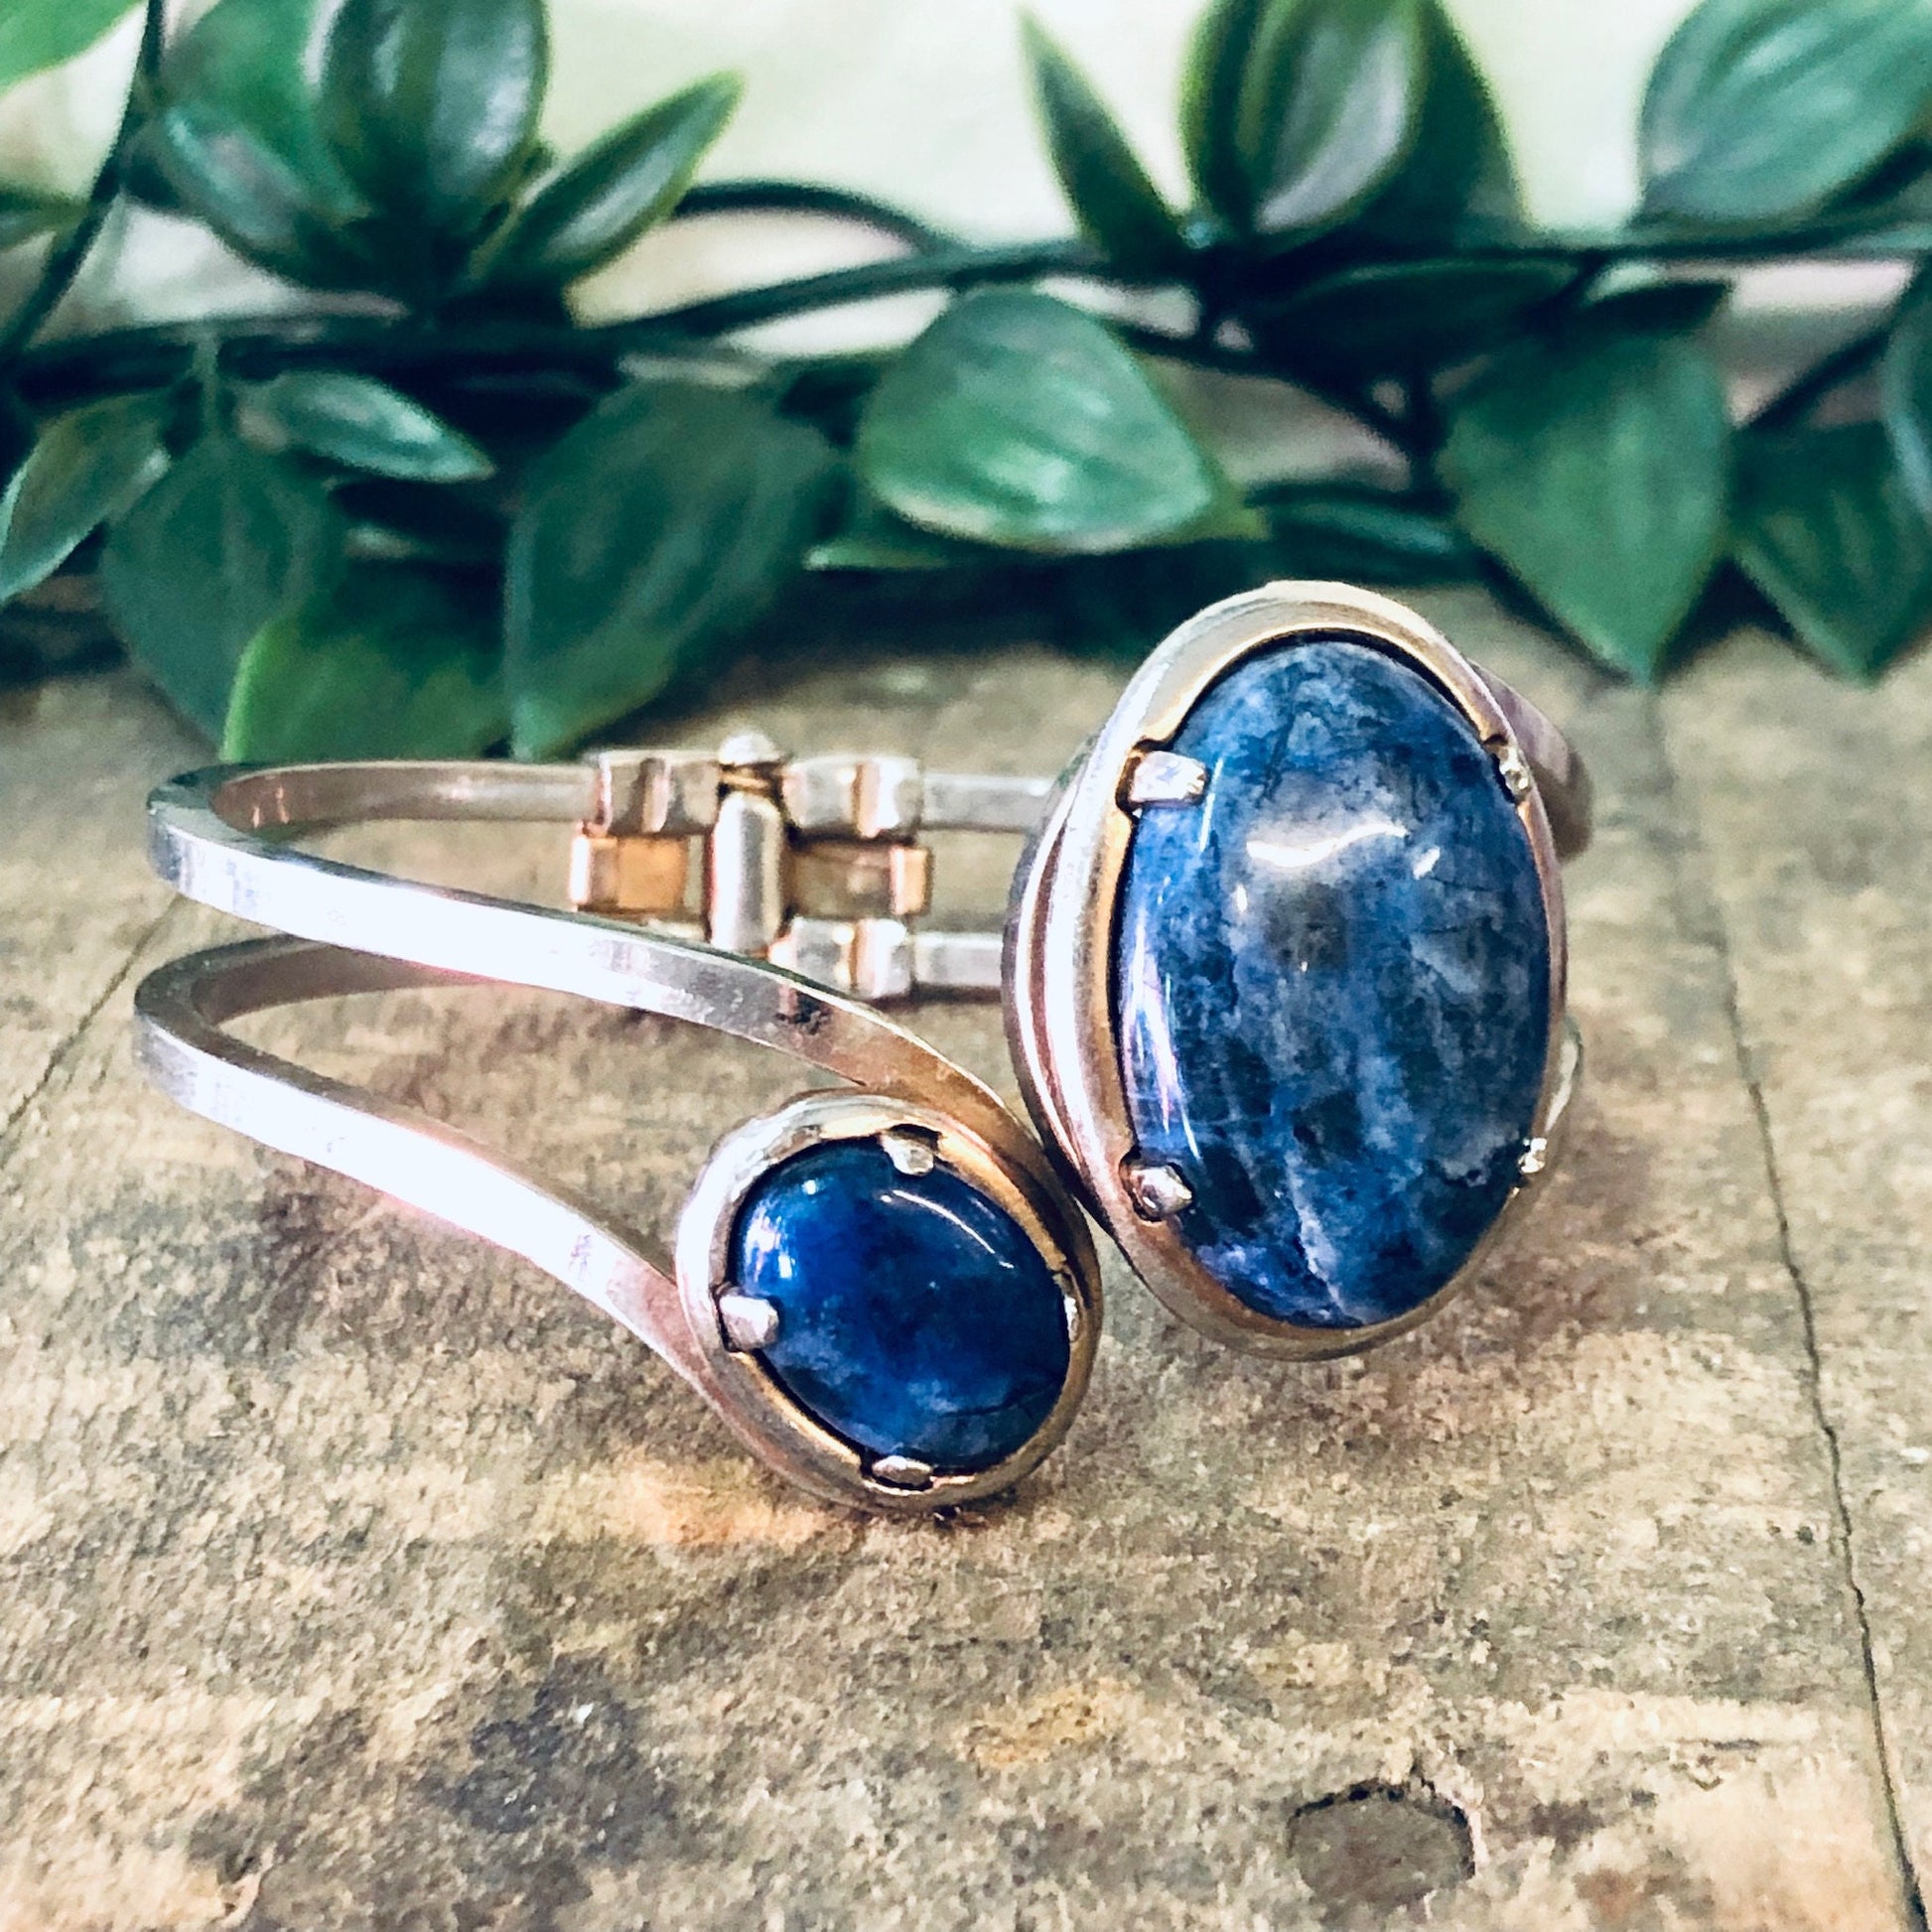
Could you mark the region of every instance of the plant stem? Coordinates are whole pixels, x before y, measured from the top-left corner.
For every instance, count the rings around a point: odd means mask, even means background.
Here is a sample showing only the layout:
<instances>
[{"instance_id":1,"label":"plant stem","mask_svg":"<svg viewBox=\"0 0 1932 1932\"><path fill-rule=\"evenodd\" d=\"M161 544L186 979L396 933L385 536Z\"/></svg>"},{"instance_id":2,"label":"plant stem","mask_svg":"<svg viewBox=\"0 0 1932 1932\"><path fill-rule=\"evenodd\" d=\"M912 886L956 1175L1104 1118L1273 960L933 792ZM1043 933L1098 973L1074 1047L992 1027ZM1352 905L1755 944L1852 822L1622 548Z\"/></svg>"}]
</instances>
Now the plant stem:
<instances>
[{"instance_id":1,"label":"plant stem","mask_svg":"<svg viewBox=\"0 0 1932 1932\"><path fill-rule=\"evenodd\" d=\"M704 341L764 322L901 293L1033 278L1040 274L1098 275L1101 259L1085 243L1062 240L994 248L958 247L899 257L742 291L623 321L589 328L547 323L479 324L431 330L412 320L347 316L226 318L220 325L227 368L241 376L318 363L374 372L469 364L501 373L560 366L612 370L627 353L689 351ZM52 344L21 358L15 379L27 400L46 408L83 394L113 393L163 384L179 377L207 326L147 325Z\"/></svg>"},{"instance_id":2,"label":"plant stem","mask_svg":"<svg viewBox=\"0 0 1932 1932\"><path fill-rule=\"evenodd\" d=\"M1173 278L1124 276L1082 240L1065 239L985 247L950 242L855 267L751 288L611 324L582 328L559 324L473 324L432 331L416 320L361 316L234 317L220 321L226 366L242 377L315 363L393 373L452 366L507 374L561 367L609 374L628 353L690 353L701 342L781 319L911 292L950 290L1053 275L1098 280L1117 287L1172 286ZM205 329L152 324L27 348L27 341L67 285L54 286L50 276L0 344L16 357L13 375L22 397L39 408L163 384L181 376ZM1458 247L1458 256L1498 260L1572 252L1589 275L1616 260L1764 258L1778 251L1768 238L1624 237L1542 237ZM835 213L880 224L901 220L897 209L842 192L746 181L692 192L699 210L766 207ZM1283 372L1197 334L1184 339L1122 324L1127 339L1146 350L1232 372L1280 377ZM1364 393L1323 390L1303 382L1322 399L1354 416L1414 459L1411 425ZM70 238L62 275L69 281L102 217L121 166L118 143L97 184L89 218ZM1776 423L1802 407L1862 365L1841 366L1842 351L1801 382L1798 402L1778 401ZM903 238L944 239L914 222ZM1780 238L1786 251L1804 242L1796 233ZM162 0L149 0L151 25Z\"/></svg>"},{"instance_id":3,"label":"plant stem","mask_svg":"<svg viewBox=\"0 0 1932 1932\"><path fill-rule=\"evenodd\" d=\"M903 293L942 289L957 291L988 283L1033 279L1041 275L1104 276L1109 282L1156 286L1171 278L1152 277L1136 284L1110 267L1100 252L1079 240L1056 240L992 247L955 245L709 298L593 332L615 342L633 331L641 336L666 331L697 336L723 335L775 320Z\"/></svg>"},{"instance_id":4,"label":"plant stem","mask_svg":"<svg viewBox=\"0 0 1932 1932\"><path fill-rule=\"evenodd\" d=\"M755 178L695 185L687 189L672 218L677 219L735 212L798 213L854 223L875 229L922 252L958 247L956 238L928 224L908 211L869 196L828 186L772 179Z\"/></svg>"},{"instance_id":5,"label":"plant stem","mask_svg":"<svg viewBox=\"0 0 1932 1932\"><path fill-rule=\"evenodd\" d=\"M5 366L26 347L70 289L100 233L119 194L131 148L145 120L152 84L159 66L165 28L165 0L146 0L142 37L121 119L114 138L90 188L85 210L71 229L51 249L40 276L18 310L0 331L0 368Z\"/></svg>"},{"instance_id":6,"label":"plant stem","mask_svg":"<svg viewBox=\"0 0 1932 1932\"><path fill-rule=\"evenodd\" d=\"M1889 339L1891 323L1889 317L1886 323L1855 337L1795 378L1786 388L1771 398L1750 417L1745 427L1757 431L1772 432L1796 426L1828 394L1868 370L1879 359Z\"/></svg>"}]
</instances>

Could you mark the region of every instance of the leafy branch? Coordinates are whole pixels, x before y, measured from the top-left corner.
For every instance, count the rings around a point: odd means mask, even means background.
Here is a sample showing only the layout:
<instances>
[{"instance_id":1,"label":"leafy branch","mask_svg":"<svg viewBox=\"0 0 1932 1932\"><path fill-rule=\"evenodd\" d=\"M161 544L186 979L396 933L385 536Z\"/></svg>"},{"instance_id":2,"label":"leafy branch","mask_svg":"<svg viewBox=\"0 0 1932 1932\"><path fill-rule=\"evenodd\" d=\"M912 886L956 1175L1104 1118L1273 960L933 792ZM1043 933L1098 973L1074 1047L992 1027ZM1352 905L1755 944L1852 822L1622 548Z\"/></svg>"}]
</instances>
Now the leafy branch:
<instances>
[{"instance_id":1,"label":"leafy branch","mask_svg":"<svg viewBox=\"0 0 1932 1932\"><path fill-rule=\"evenodd\" d=\"M716 667L802 585L1020 601L1074 641L1138 652L1188 607L1266 575L1333 575L1399 584L1481 574L1508 579L1604 664L1647 680L1669 668L1697 607L1727 583L1747 584L1824 664L1870 677L1932 621L1932 283L1735 424L1706 330L1748 263L1932 255L1932 17L1908 0L1704 0L1662 52L1642 105L1643 206L1619 231L1542 232L1525 221L1489 90L1438 0L1211 0L1190 49L1180 116L1193 200L1172 207L1079 68L1038 26L1025 28L1043 135L1080 232L1065 241L971 245L878 199L800 182L692 182L740 92L720 74L659 99L565 159L536 136L549 66L544 0L342 0L317 41L319 0L222 0L172 39L151 0L122 126L84 204L0 185L0 246L46 245L41 271L0 333L0 411L26 412L37 434L0 497L0 601L86 569L129 651L174 701L236 757L564 750ZM114 207L133 196L192 216L256 265L354 307L44 337ZM660 223L751 212L850 223L891 241L889 257L587 327L573 318L570 291ZM1238 483L1165 369L1298 389L1360 423L1403 472ZM917 291L946 297L936 321L894 350L795 358L757 345L763 325ZM14 0L0 23L0 85L75 54L127 10L127 0ZM1176 291L1192 303L1191 326L1157 326Z\"/></svg>"}]
</instances>

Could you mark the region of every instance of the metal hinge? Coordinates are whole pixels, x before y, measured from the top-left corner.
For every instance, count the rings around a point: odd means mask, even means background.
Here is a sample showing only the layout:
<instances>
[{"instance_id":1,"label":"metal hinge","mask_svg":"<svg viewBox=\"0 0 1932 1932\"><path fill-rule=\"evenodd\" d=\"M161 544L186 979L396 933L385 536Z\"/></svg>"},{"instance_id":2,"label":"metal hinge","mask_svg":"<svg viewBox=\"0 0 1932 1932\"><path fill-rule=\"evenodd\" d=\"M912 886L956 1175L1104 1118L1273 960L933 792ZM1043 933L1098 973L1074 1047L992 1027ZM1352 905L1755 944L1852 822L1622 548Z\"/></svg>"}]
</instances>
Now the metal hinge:
<instances>
[{"instance_id":1,"label":"metal hinge","mask_svg":"<svg viewBox=\"0 0 1932 1932\"><path fill-rule=\"evenodd\" d=\"M597 752L594 808L573 837L569 899L580 910L666 926L730 951L764 958L842 991L873 1001L905 997L921 985L983 990L998 985L998 935L975 932L916 932L911 925L931 904L932 853L919 836L926 823L926 776L914 759L894 756L787 758L760 733L729 737L715 754L645 750ZM944 778L948 825L1010 831L1045 793L1043 780Z\"/></svg>"}]
</instances>

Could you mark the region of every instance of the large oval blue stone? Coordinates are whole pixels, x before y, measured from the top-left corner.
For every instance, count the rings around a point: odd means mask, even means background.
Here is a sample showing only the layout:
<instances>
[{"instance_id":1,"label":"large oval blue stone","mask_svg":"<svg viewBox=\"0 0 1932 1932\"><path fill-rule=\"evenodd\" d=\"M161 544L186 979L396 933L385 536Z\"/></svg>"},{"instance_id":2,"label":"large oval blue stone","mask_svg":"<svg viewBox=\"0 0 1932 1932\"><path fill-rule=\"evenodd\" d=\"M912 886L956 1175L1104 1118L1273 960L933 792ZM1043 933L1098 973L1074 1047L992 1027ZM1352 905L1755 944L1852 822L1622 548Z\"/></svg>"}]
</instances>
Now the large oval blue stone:
<instances>
[{"instance_id":1,"label":"large oval blue stone","mask_svg":"<svg viewBox=\"0 0 1932 1932\"><path fill-rule=\"evenodd\" d=\"M1141 1155L1176 1168L1194 1193L1176 1228L1210 1275L1254 1311L1302 1325L1341 1329L1384 1321L1412 1310L1446 1284L1467 1259L1515 1185L1543 1080L1549 1026L1550 936L1529 837L1472 728L1418 671L1361 643L1321 638L1249 656L1202 695L1173 743L1210 773L1198 804L1143 809L1133 833L1120 902L1114 981L1127 1104Z\"/></svg>"},{"instance_id":2,"label":"large oval blue stone","mask_svg":"<svg viewBox=\"0 0 1932 1932\"><path fill-rule=\"evenodd\" d=\"M1037 1431L1059 1397L1068 1370L1070 1349L1063 1296L1038 1251L1011 1214L969 1183L941 1167L915 1176L900 1172L874 1141L824 1144L781 1163L756 1184L741 1210L733 1238L733 1281L743 1292L768 1300L778 1311L778 1334L760 1357L787 1392L834 1433L874 1454L908 1455L953 1472L988 1467L1018 1449Z\"/></svg>"}]
</instances>

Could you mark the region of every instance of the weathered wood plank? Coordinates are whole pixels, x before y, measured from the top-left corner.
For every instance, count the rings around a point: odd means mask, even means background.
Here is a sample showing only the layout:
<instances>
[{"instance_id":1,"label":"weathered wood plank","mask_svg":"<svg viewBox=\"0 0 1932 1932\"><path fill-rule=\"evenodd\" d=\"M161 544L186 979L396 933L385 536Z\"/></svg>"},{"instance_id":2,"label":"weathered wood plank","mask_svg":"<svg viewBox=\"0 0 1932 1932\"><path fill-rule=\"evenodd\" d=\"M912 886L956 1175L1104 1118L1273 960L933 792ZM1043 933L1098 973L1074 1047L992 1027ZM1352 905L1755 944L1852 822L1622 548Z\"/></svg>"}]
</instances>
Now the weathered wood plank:
<instances>
[{"instance_id":1,"label":"weathered wood plank","mask_svg":"<svg viewBox=\"0 0 1932 1932\"><path fill-rule=\"evenodd\" d=\"M942 1525L877 1526L817 1509L763 1478L649 1358L528 1270L178 1114L135 1080L117 995L22 1117L0 1174L0 1922L25 1926L272 1925L1381 1926L1413 1909L1450 1927L1891 1928L1907 1924L1806 1335L1733 1035L1725 928L1675 813L1650 706L1569 669L1474 599L1441 606L1463 637L1574 721L1604 788L1604 833L1575 876L1576 998L1593 1060L1570 1167L1484 1286L1424 1331L1362 1361L1307 1370L1241 1360L1181 1332L1112 1265L1108 1334L1090 1407L1064 1452L1013 1500ZM498 1137L639 1214L666 1213L716 1133L794 1083L786 1068L653 1024L518 995L399 1000L274 1023L269 1035ZM912 670L861 655L758 710L798 746L888 742L957 762L1063 757L1100 718L1112 686L1099 672L1021 649ZM950 1046L1005 1082L997 1018L958 1006L922 1016Z\"/></svg>"},{"instance_id":2,"label":"weathered wood plank","mask_svg":"<svg viewBox=\"0 0 1932 1932\"><path fill-rule=\"evenodd\" d=\"M1922 1887L1932 1866L1932 1376L1927 1373L1932 1312L1932 663L1922 657L1896 670L1876 694L1833 684L1770 639L1759 636L1707 660L1673 692L1665 711L1680 790L1703 837L1726 930L1742 1040L1763 1103L1796 1275L1809 1301L1820 1361L1819 1400L1841 1463L1852 1571L1862 1592L1902 1836Z\"/></svg>"},{"instance_id":3,"label":"weathered wood plank","mask_svg":"<svg viewBox=\"0 0 1932 1932\"><path fill-rule=\"evenodd\" d=\"M207 756L131 674L121 672L0 691L0 1133L45 1077L51 1064L121 974L139 942L167 908L168 896L148 874L141 837L141 804L156 780Z\"/></svg>"}]
</instances>

